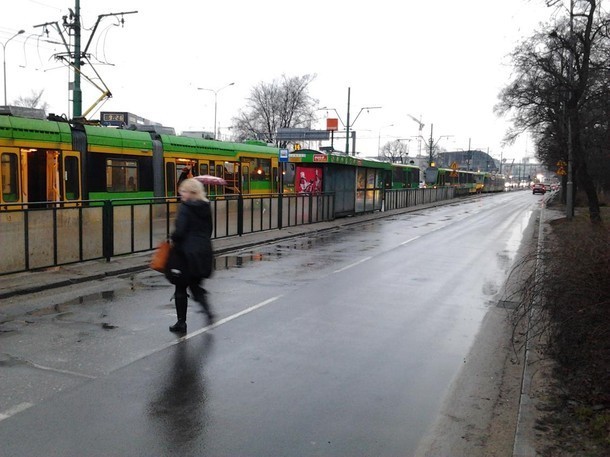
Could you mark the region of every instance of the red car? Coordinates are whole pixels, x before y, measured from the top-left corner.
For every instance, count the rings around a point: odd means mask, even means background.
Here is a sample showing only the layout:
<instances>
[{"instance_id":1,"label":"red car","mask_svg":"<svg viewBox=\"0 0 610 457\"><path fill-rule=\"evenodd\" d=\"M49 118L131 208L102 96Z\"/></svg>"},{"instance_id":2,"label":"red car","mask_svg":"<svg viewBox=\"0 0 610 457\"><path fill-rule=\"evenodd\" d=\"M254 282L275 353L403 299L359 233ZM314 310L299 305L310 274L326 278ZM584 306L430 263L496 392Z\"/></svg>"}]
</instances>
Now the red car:
<instances>
[{"instance_id":1,"label":"red car","mask_svg":"<svg viewBox=\"0 0 610 457\"><path fill-rule=\"evenodd\" d=\"M546 188L545 184L540 183L536 183L532 186L532 190L533 194L545 194L547 189Z\"/></svg>"}]
</instances>

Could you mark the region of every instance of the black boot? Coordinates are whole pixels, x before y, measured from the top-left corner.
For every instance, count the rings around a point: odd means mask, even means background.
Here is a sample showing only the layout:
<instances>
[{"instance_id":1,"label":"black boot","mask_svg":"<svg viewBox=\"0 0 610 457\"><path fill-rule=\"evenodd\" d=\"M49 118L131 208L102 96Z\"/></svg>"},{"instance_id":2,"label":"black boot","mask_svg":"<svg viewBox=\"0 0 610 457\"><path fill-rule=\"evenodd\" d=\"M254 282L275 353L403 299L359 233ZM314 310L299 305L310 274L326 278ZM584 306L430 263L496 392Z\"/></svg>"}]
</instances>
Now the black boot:
<instances>
[{"instance_id":1,"label":"black boot","mask_svg":"<svg viewBox=\"0 0 610 457\"><path fill-rule=\"evenodd\" d=\"M186 321L182 319L178 319L176 323L168 328L171 332L180 333L186 333L187 331L187 326Z\"/></svg>"},{"instance_id":2,"label":"black boot","mask_svg":"<svg viewBox=\"0 0 610 457\"><path fill-rule=\"evenodd\" d=\"M188 301L186 291L176 290L175 297L175 304L177 316L177 321L174 325L169 327L170 332L182 333L186 333L187 329L186 320Z\"/></svg>"}]
</instances>

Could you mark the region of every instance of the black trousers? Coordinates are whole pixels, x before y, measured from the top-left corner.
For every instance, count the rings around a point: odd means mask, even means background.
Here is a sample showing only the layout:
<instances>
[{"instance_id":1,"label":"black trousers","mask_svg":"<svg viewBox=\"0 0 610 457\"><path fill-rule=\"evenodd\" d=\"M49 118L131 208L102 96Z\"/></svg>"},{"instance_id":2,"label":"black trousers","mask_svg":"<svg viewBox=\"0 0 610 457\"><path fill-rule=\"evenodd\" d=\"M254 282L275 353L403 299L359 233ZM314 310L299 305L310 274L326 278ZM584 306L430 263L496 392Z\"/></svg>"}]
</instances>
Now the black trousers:
<instances>
[{"instance_id":1,"label":"black trousers","mask_svg":"<svg viewBox=\"0 0 610 457\"><path fill-rule=\"evenodd\" d=\"M178 320L186 320L188 301L187 287L191 292L192 296L203 308L208 317L212 316L211 310L206 297L206 291L200 286L201 280L199 279L193 279L187 284L176 284L175 289L175 296L174 294L176 311Z\"/></svg>"}]
</instances>

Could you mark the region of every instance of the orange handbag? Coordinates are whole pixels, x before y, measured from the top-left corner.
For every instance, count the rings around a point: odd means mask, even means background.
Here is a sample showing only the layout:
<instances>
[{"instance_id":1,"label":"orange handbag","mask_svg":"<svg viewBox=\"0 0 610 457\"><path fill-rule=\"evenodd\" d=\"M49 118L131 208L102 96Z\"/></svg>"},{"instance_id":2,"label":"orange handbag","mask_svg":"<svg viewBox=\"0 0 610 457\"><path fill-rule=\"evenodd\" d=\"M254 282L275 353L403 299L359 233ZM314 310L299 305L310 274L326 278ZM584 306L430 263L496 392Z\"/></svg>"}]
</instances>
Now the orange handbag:
<instances>
[{"instance_id":1,"label":"orange handbag","mask_svg":"<svg viewBox=\"0 0 610 457\"><path fill-rule=\"evenodd\" d=\"M165 273L165 271L171 248L171 245L169 241L165 240L160 243L154 252L151 259L150 264L150 268L156 271Z\"/></svg>"}]
</instances>

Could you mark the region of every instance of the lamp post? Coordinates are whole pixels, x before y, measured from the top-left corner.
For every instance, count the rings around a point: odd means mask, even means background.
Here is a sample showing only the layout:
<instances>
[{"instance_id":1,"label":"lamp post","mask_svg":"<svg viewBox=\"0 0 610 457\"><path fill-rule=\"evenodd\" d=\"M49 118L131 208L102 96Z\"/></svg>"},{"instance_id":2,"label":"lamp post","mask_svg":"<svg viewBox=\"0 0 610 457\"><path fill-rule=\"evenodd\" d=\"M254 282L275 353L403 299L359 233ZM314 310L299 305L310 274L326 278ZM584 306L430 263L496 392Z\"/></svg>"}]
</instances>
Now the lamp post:
<instances>
[{"instance_id":1,"label":"lamp post","mask_svg":"<svg viewBox=\"0 0 610 457\"><path fill-rule=\"evenodd\" d=\"M7 103L7 94L6 71L6 47L9 42L17 36L24 33L26 31L22 29L9 38L6 42L2 43L3 53L3 67L4 89L4 104L6 107Z\"/></svg>"},{"instance_id":2,"label":"lamp post","mask_svg":"<svg viewBox=\"0 0 610 457\"><path fill-rule=\"evenodd\" d=\"M572 127L574 117L571 108L565 113L567 124L567 161L566 204L566 219L571 220L574 215L574 194L573 171L573 149L572 138L573 134ZM574 0L570 0L569 9L569 34L568 39L569 49L567 75L569 85L567 99L564 103L564 112L567 104L569 108L571 99L575 97L573 86L574 84L574 68L573 70L575 47L574 22ZM563 0L546 0L547 7L555 7L559 2L563 4Z\"/></svg>"},{"instance_id":3,"label":"lamp post","mask_svg":"<svg viewBox=\"0 0 610 457\"><path fill-rule=\"evenodd\" d=\"M214 139L218 138L217 137L217 105L218 93L224 89L228 87L232 86L236 83L232 82L218 89L201 88L197 88L198 90L209 91L213 92L214 94Z\"/></svg>"},{"instance_id":4,"label":"lamp post","mask_svg":"<svg viewBox=\"0 0 610 457\"><path fill-rule=\"evenodd\" d=\"M348 87L348 104L347 119L347 123L344 123L339 113L335 108L325 107L320 108L317 110L324 110L328 111L331 110L335 112L341 124L346 130L346 155L349 155L349 147L350 129L355 123L361 113L365 110L375 109L379 109L382 107L380 106L363 107L360 110L350 125L349 118L350 114L349 110L350 106L349 100L350 96L349 94L350 90ZM355 138L354 136L353 146L354 152L355 156Z\"/></svg>"},{"instance_id":5,"label":"lamp post","mask_svg":"<svg viewBox=\"0 0 610 457\"><path fill-rule=\"evenodd\" d=\"M367 111L371 109L380 109L382 106L362 107L350 125L350 96L351 88L348 87L347 115L346 130L346 155L349 155L349 143L350 129L355 123L362 111L366 109ZM356 154L355 143L355 137L353 147L354 151L353 152L354 156Z\"/></svg>"},{"instance_id":6,"label":"lamp post","mask_svg":"<svg viewBox=\"0 0 610 457\"><path fill-rule=\"evenodd\" d=\"M381 155L381 133L382 129L389 127L393 127L395 125L393 124L388 124L390 125L386 125L379 128L378 135L378 159Z\"/></svg>"},{"instance_id":7,"label":"lamp post","mask_svg":"<svg viewBox=\"0 0 610 457\"><path fill-rule=\"evenodd\" d=\"M573 178L573 167L572 120L573 118L570 112L568 112L568 139L567 150L568 154L566 192L566 219L571 220L574 215L574 203L573 199L574 195ZM570 98L574 97L573 85L574 81L573 68L574 50L570 49L568 69L568 79L570 86ZM572 46L574 45L574 33L573 29L574 17L574 0L570 0L570 34L569 39Z\"/></svg>"}]
</instances>

